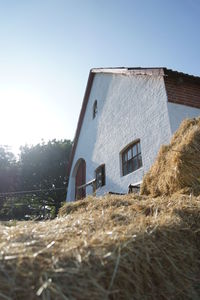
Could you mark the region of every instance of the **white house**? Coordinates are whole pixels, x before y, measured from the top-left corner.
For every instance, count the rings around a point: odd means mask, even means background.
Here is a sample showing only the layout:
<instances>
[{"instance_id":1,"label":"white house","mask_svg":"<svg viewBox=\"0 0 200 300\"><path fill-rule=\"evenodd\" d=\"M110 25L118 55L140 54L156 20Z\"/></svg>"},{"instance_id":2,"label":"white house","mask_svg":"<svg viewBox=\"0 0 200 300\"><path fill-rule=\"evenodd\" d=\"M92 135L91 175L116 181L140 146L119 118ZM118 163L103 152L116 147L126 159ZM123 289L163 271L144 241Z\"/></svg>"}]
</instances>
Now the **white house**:
<instances>
[{"instance_id":1,"label":"white house","mask_svg":"<svg viewBox=\"0 0 200 300\"><path fill-rule=\"evenodd\" d=\"M69 179L67 201L72 201L92 193L94 188L98 196L108 192L121 193L127 193L129 184L137 184L141 182L144 174L148 171L155 159L161 144L169 143L171 136L184 118L200 116L200 78L163 68L99 68L90 70L89 77L77 127L68 173Z\"/></svg>"}]
</instances>

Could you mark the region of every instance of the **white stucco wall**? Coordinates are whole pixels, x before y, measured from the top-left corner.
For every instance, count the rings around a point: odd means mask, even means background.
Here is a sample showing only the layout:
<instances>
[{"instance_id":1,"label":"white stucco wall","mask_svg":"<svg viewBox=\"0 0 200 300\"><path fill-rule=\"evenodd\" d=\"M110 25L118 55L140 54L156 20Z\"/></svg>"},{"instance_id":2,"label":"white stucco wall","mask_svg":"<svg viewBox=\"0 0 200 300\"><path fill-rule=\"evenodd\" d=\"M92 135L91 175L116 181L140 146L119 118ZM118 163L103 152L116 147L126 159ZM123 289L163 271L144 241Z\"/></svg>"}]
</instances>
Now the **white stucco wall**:
<instances>
[{"instance_id":1,"label":"white stucco wall","mask_svg":"<svg viewBox=\"0 0 200 300\"><path fill-rule=\"evenodd\" d=\"M178 128L183 119L196 117L200 116L200 109L191 107L184 105L177 104L168 102L168 108L170 124L171 130L173 134Z\"/></svg>"},{"instance_id":2,"label":"white stucco wall","mask_svg":"<svg viewBox=\"0 0 200 300\"><path fill-rule=\"evenodd\" d=\"M71 170L71 174L69 182L67 200L70 201L74 200L74 179L72 175L73 170L76 163L79 158L84 158L86 162L86 181L90 181L95 177L94 173L96 168L104 162L106 171L106 185L96 191L98 196L110 191L112 192L127 193L129 184L141 181L144 174L151 166L157 154L161 144L169 143L171 136L171 130L169 122L168 109L172 109L167 105L167 98L163 78L164 77L141 75L134 76L107 74L100 73L95 75L90 95L78 142ZM143 167L128 175L122 177L121 170L120 151L127 145L139 138L141 142L141 147ZM93 121L92 114L92 108L96 98L98 102L98 112L96 117ZM87 193L91 193L91 188L87 188Z\"/></svg>"}]
</instances>

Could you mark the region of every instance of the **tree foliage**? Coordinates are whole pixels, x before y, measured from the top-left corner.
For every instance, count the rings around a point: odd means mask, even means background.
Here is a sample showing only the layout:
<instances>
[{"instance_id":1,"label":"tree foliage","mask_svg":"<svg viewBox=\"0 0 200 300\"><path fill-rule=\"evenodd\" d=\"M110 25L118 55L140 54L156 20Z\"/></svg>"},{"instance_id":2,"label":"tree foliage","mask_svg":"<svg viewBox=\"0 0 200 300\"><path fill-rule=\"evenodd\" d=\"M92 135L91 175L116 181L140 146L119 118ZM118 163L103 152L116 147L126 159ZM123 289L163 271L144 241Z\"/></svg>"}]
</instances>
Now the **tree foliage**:
<instances>
[{"instance_id":1,"label":"tree foliage","mask_svg":"<svg viewBox=\"0 0 200 300\"><path fill-rule=\"evenodd\" d=\"M32 192L21 194L12 194L0 198L1 203L0 208L0 217L7 216L7 218L22 218L26 215L39 215L43 216L52 212L56 215L63 201L65 201L67 184L67 179L66 175L72 144L71 140L57 140L53 139L47 143L43 142L34 146L24 146L20 148L21 153L17 162L13 154L4 147L0 147L0 193L5 192L17 192L24 191L43 190L40 192Z\"/></svg>"},{"instance_id":2,"label":"tree foliage","mask_svg":"<svg viewBox=\"0 0 200 300\"><path fill-rule=\"evenodd\" d=\"M7 192L13 191L17 189L18 181L18 169L16 159L13 153L8 150L6 146L0 146L0 193L9 191Z\"/></svg>"}]
</instances>

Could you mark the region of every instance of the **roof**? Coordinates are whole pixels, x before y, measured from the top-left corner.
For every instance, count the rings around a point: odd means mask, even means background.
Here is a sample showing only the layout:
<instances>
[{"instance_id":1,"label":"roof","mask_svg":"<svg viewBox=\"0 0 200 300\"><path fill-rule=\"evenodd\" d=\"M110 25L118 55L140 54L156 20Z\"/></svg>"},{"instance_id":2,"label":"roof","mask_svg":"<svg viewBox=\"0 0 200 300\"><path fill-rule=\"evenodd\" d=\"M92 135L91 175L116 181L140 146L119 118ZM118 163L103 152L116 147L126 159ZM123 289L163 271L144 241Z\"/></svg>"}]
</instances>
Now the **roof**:
<instances>
[{"instance_id":1,"label":"roof","mask_svg":"<svg viewBox=\"0 0 200 300\"><path fill-rule=\"evenodd\" d=\"M183 77L196 82L200 83L200 77L191 75L184 73L165 68L166 67L151 67L147 68L137 67L110 67L106 68L94 68L90 70L85 92L79 117L77 126L73 145L68 167L67 176L71 175L70 174L73 161L81 129L85 113L87 106L92 85L95 74L99 73L110 74L138 75L161 76Z\"/></svg>"},{"instance_id":2,"label":"roof","mask_svg":"<svg viewBox=\"0 0 200 300\"><path fill-rule=\"evenodd\" d=\"M93 73L102 73L119 74L123 74L127 75L131 74L138 75L164 75L163 70L163 68L142 68L138 67L134 68L120 67L116 67L114 68L94 68L90 71Z\"/></svg>"}]
</instances>

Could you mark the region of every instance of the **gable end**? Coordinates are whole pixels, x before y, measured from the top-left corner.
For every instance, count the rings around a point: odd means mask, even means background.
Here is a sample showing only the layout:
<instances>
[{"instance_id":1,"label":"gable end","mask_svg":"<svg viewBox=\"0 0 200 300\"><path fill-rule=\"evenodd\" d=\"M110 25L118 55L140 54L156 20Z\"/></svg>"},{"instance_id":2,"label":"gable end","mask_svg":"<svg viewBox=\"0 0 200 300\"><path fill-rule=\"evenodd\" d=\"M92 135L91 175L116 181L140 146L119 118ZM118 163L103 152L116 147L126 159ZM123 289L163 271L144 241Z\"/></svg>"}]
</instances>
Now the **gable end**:
<instances>
[{"instance_id":1,"label":"gable end","mask_svg":"<svg viewBox=\"0 0 200 300\"><path fill-rule=\"evenodd\" d=\"M164 78L167 94L169 103L170 102L175 103L197 108L200 108L200 78L198 77L193 76L173 71L169 70L166 70Z\"/></svg>"}]
</instances>

